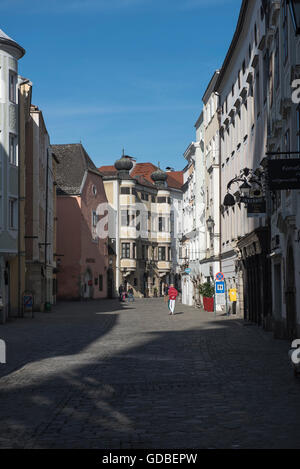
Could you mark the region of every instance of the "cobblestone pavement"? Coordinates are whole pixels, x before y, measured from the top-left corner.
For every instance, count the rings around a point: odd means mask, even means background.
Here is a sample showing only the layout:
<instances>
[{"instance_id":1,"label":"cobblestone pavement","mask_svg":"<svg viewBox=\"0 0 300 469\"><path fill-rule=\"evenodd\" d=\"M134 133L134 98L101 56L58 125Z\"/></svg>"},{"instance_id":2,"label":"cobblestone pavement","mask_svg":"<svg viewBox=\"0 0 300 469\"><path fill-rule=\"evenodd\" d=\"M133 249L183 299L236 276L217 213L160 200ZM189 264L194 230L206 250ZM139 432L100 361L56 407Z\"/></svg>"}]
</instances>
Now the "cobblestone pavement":
<instances>
[{"instance_id":1,"label":"cobblestone pavement","mask_svg":"<svg viewBox=\"0 0 300 469\"><path fill-rule=\"evenodd\" d=\"M289 342L274 340L271 334L237 319L218 316L178 304L175 316L169 316L161 299L149 299L123 305L114 300L80 303L61 303L50 313L38 313L34 319L20 319L0 327L0 337L7 342L7 364L0 367L0 448L144 448L148 449L213 448L300 448L300 381L294 378L287 357Z\"/></svg>"}]
</instances>

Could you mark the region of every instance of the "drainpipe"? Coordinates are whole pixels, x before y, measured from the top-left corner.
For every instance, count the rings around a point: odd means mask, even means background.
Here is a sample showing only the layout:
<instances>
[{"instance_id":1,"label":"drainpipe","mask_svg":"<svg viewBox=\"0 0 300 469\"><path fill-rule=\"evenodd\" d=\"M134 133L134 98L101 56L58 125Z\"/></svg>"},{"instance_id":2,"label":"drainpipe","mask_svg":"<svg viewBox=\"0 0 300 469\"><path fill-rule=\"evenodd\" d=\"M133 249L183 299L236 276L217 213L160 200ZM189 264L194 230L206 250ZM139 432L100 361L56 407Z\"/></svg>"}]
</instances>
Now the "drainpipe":
<instances>
[{"instance_id":1,"label":"drainpipe","mask_svg":"<svg viewBox=\"0 0 300 469\"><path fill-rule=\"evenodd\" d=\"M117 295L118 294L120 283L120 181L118 177L116 181L117 185L117 210L116 231L116 283L115 287L117 291Z\"/></svg>"},{"instance_id":2,"label":"drainpipe","mask_svg":"<svg viewBox=\"0 0 300 469\"><path fill-rule=\"evenodd\" d=\"M44 258L44 266L45 286L45 304L47 301L47 262L48 232L47 234L48 228L48 192L49 164L49 149L47 149L47 157L46 178L46 196L45 217L45 237L44 244L45 242L44 253L45 257Z\"/></svg>"},{"instance_id":3,"label":"drainpipe","mask_svg":"<svg viewBox=\"0 0 300 469\"><path fill-rule=\"evenodd\" d=\"M20 103L20 98L21 96L20 89L18 86L18 317L22 317L21 304L21 212L20 208L21 198L20 192L21 184L21 163L20 156L21 152L20 139L20 120L21 116Z\"/></svg>"},{"instance_id":4,"label":"drainpipe","mask_svg":"<svg viewBox=\"0 0 300 469\"><path fill-rule=\"evenodd\" d=\"M21 108L20 104L21 98L20 86L30 83L30 79L25 79L21 81L18 87L18 317L24 317L22 306L21 275L22 265L21 261L22 257L21 246L21 201L24 202L24 198L25 194L20 195L21 185L21 166L23 163L23 168L25 173L25 147L26 143L25 138L25 127L24 129L23 142L24 146L22 155L23 159L22 162L20 157L21 153L21 138L20 136L21 132L20 128L21 116ZM25 236L25 224L24 226L24 232L22 229L23 236ZM25 121L23 121L24 127L25 125ZM23 203L23 205L23 211L25 208Z\"/></svg>"}]
</instances>

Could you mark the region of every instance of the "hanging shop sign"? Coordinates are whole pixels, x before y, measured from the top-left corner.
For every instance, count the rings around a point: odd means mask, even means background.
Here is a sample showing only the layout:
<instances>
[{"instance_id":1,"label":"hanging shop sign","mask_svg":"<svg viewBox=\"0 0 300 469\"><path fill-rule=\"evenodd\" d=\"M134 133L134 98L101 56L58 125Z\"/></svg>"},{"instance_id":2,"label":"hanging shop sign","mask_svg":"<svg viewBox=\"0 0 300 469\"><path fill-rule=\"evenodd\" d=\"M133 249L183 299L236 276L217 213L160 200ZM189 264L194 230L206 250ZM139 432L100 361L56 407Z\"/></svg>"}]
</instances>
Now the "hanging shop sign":
<instances>
[{"instance_id":1,"label":"hanging shop sign","mask_svg":"<svg viewBox=\"0 0 300 469\"><path fill-rule=\"evenodd\" d=\"M247 204L247 216L249 217L264 216L266 213L266 202L265 198L253 198L252 200L251 198Z\"/></svg>"},{"instance_id":2,"label":"hanging shop sign","mask_svg":"<svg viewBox=\"0 0 300 469\"><path fill-rule=\"evenodd\" d=\"M268 181L270 191L283 190L295 190L300 189L300 159L293 158L289 159L268 160Z\"/></svg>"}]
</instances>

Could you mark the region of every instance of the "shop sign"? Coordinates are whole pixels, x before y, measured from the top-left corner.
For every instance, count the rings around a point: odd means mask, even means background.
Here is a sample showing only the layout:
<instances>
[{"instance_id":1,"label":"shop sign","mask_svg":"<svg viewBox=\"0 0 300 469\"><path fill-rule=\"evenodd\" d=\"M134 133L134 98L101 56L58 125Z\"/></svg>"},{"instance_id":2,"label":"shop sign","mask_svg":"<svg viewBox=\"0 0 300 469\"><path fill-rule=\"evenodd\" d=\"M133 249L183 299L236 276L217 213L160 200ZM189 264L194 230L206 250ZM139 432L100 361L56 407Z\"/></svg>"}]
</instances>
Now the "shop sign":
<instances>
[{"instance_id":1,"label":"shop sign","mask_svg":"<svg viewBox=\"0 0 300 469\"><path fill-rule=\"evenodd\" d=\"M247 217L264 216L266 213L266 202L265 198L253 198L252 200L251 198L247 204Z\"/></svg>"},{"instance_id":2,"label":"shop sign","mask_svg":"<svg viewBox=\"0 0 300 469\"><path fill-rule=\"evenodd\" d=\"M293 158L289 159L268 160L268 181L270 191L283 190L295 190L300 189L300 159Z\"/></svg>"}]
</instances>

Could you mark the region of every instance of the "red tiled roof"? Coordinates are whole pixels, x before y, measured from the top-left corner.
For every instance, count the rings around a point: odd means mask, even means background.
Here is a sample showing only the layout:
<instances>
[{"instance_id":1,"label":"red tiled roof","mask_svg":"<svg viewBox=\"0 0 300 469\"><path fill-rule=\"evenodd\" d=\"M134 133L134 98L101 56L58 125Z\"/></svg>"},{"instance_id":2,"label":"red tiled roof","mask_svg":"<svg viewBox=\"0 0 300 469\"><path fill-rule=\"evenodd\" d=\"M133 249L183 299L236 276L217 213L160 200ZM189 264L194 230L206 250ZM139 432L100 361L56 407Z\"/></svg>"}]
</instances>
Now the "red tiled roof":
<instances>
[{"instance_id":1,"label":"red tiled roof","mask_svg":"<svg viewBox=\"0 0 300 469\"><path fill-rule=\"evenodd\" d=\"M183 171L173 171L167 173L168 177L167 181L169 186L175 188L181 189L183 185Z\"/></svg>"},{"instance_id":2,"label":"red tiled roof","mask_svg":"<svg viewBox=\"0 0 300 469\"><path fill-rule=\"evenodd\" d=\"M152 179L151 178L151 174L158 169L157 168L157 167L151 163L137 163L131 172L131 176L134 178L138 176L143 176L143 178L153 185L154 184Z\"/></svg>"},{"instance_id":3,"label":"red tiled roof","mask_svg":"<svg viewBox=\"0 0 300 469\"><path fill-rule=\"evenodd\" d=\"M117 172L116 168L114 168L116 167L112 165L110 166L103 166L97 169L101 172Z\"/></svg>"}]
</instances>

